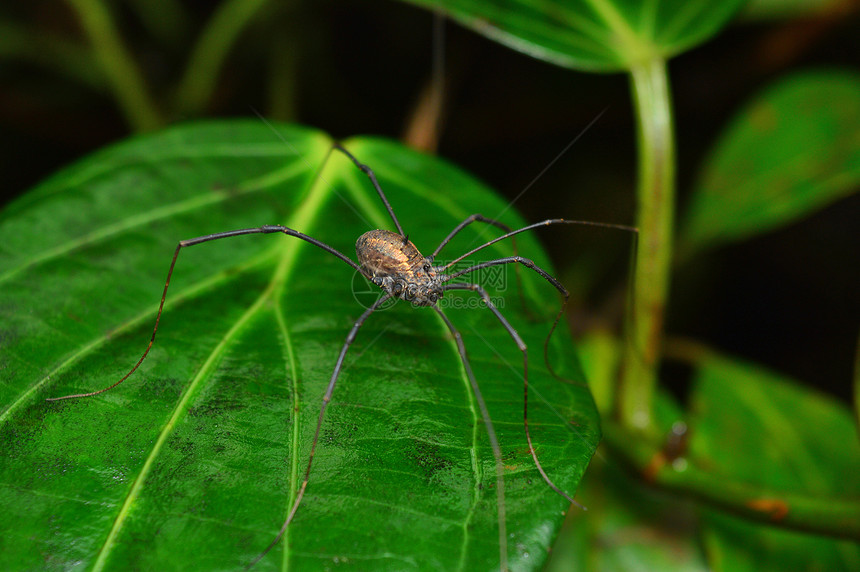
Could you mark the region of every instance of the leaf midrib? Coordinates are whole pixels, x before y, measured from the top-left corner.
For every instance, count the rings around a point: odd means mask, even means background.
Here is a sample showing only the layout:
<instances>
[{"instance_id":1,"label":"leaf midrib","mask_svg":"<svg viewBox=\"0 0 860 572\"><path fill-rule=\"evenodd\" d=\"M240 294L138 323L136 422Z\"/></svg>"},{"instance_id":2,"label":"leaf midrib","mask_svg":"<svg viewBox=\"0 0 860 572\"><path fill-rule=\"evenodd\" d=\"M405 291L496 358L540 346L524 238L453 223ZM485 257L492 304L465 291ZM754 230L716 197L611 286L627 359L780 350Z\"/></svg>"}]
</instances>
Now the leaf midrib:
<instances>
[{"instance_id":1,"label":"leaf midrib","mask_svg":"<svg viewBox=\"0 0 860 572\"><path fill-rule=\"evenodd\" d=\"M475 402L470 383L459 356L459 351L447 327L439 315L434 313L434 321L441 332L440 338L444 340L446 344L457 356L457 361L460 365L458 376L463 384L468 401L468 410L472 417L472 441L470 449L472 472L474 480L469 508L465 517L461 523L462 531L461 553L458 564L459 571L465 569L470 537L468 527L481 498L482 470L477 458L479 439L478 434L479 416L475 406ZM346 179L349 192L361 207L370 211L371 218L378 224L383 220L382 208L378 202L373 206L366 201L366 196L355 183L352 177ZM445 211L453 214L454 206L447 202L440 202L438 198L431 193L416 193L415 189L422 189L426 186L424 181L416 181L413 186L404 187L420 198L432 202L442 207ZM396 177L395 171L389 176L393 181ZM355 145L360 147L360 142ZM408 228L403 230L408 233Z\"/></svg>"},{"instance_id":2,"label":"leaf midrib","mask_svg":"<svg viewBox=\"0 0 860 572\"><path fill-rule=\"evenodd\" d=\"M98 554L92 570L99 571L103 569L134 502L139 496L147 477L164 445L172 433L175 426L186 414L188 404L197 393L197 389L213 372L227 348L239 338L243 330L267 308L270 299L278 299L292 276L300 250L311 245L303 240L282 240L280 260L268 285L249 308L242 315L218 343L185 390L167 422L160 431L158 437L126 497L110 531ZM284 224L290 228L312 229L320 217L323 205L333 190L332 185L321 184L321 177L314 177L311 181L310 191L301 193L305 198L298 209ZM294 403L293 434L297 434L300 417ZM297 470L291 467L291 493L297 486ZM295 361L290 364L293 379L297 378ZM285 342L288 347L292 347L287 329ZM321 171L328 156L320 164ZM298 399L298 393L293 393L293 399ZM280 307L276 302L272 307ZM294 463L297 455L293 455Z\"/></svg>"}]
</instances>

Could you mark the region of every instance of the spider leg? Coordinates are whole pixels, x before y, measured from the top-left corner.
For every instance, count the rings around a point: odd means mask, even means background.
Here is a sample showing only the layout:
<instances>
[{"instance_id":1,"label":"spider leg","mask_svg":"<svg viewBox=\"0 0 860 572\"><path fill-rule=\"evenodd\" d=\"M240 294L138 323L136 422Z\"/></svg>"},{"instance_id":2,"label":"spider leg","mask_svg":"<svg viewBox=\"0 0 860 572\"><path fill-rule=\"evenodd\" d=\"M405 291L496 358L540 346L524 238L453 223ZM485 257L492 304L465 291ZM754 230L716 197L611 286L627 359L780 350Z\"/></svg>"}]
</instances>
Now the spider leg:
<instances>
[{"instance_id":1,"label":"spider leg","mask_svg":"<svg viewBox=\"0 0 860 572\"><path fill-rule=\"evenodd\" d=\"M483 222L501 229L506 233L512 232L512 229L507 225L496 220L485 217L478 212L469 216L455 227L433 252L429 257L432 262L441 250L461 231L467 226L474 222ZM516 267L515 274L520 302L525 312L530 313L524 296L521 276L519 271L519 267ZM518 254L516 239L512 237L512 249L515 256Z\"/></svg>"},{"instance_id":2,"label":"spider leg","mask_svg":"<svg viewBox=\"0 0 860 572\"><path fill-rule=\"evenodd\" d=\"M506 517L503 466L500 446L485 402L476 380L466 353L465 347L460 333L444 313L434 304L432 307L443 320L454 338L457 345L459 354L481 413L487 432L495 460L496 476L497 508L499 535L500 563L500 570L507 571L507 548Z\"/></svg>"},{"instance_id":3,"label":"spider leg","mask_svg":"<svg viewBox=\"0 0 860 572\"><path fill-rule=\"evenodd\" d=\"M480 263L454 273L443 277L442 281L444 282L465 274L484 268L505 264L518 263L536 272L543 278L559 291L563 298L561 307L555 318L548 334L544 341L544 360L548 369L554 377L561 379L554 370L548 358L548 344L564 312L570 296L569 291L554 277L537 265L532 260L518 256L512 256Z\"/></svg>"},{"instance_id":4,"label":"spider leg","mask_svg":"<svg viewBox=\"0 0 860 572\"><path fill-rule=\"evenodd\" d=\"M353 155L339 143L335 143L333 147L344 154L363 172L367 175L374 187L387 210L393 221L398 232L402 236L406 236L386 196L378 182L372 169L368 166L362 163Z\"/></svg>"},{"instance_id":5,"label":"spider leg","mask_svg":"<svg viewBox=\"0 0 860 572\"><path fill-rule=\"evenodd\" d=\"M506 233L510 233L512 230L509 226L496 220L485 217L478 213L476 213L469 216L455 227L438 246L428 258L434 259L438 254L459 232L472 223L477 221L486 223L490 225L495 226L501 229Z\"/></svg>"},{"instance_id":6,"label":"spider leg","mask_svg":"<svg viewBox=\"0 0 860 572\"><path fill-rule=\"evenodd\" d=\"M344 359L360 328L369 316L390 298L391 294L385 293L357 319L347 336L339 355L334 369L325 393L323 397L323 402L319 414L312 444L309 458L304 477L293 505L276 537L257 557L246 566L245 570L250 569L270 551L273 547L277 545L293 519L298 509L309 481L309 477L327 405L331 400L334 389L341 371Z\"/></svg>"},{"instance_id":7,"label":"spider leg","mask_svg":"<svg viewBox=\"0 0 860 572\"><path fill-rule=\"evenodd\" d=\"M561 379L554 371L548 359L548 344L565 310L569 297L569 293L559 281L537 266L530 260L515 256L478 264L443 277L443 282L472 271L490 266L515 262L522 264L536 271L562 294L564 298L562 305L544 342L544 359L549 370L555 377ZM467 252L444 265L437 268L437 270L444 270L477 252L499 241L533 229L558 224L567 224L587 226L625 231L633 234L632 250L635 254L638 249L638 229L631 226L609 223L560 219L548 219L507 233ZM636 313L631 311L631 316Z\"/></svg>"},{"instance_id":8,"label":"spider leg","mask_svg":"<svg viewBox=\"0 0 860 572\"><path fill-rule=\"evenodd\" d=\"M443 286L445 290L470 290L478 293L492 312L509 334L517 345L523 356L524 404L523 413L524 427L529 449L535 464L545 482L557 493L573 504L583 509L585 508L557 486L546 473L539 460L531 439L528 421L528 367L527 346L513 327L492 302L485 289L481 285L470 283L456 283Z\"/></svg>"},{"instance_id":9,"label":"spider leg","mask_svg":"<svg viewBox=\"0 0 860 572\"><path fill-rule=\"evenodd\" d=\"M497 242L527 231L538 228L558 224L571 224L611 229L621 230L633 233L638 238L638 229L630 226L617 224L561 219L548 219L512 231L489 241L467 252L444 265L440 269L446 269L477 252L484 249ZM634 251L636 246L634 242Z\"/></svg>"},{"instance_id":10,"label":"spider leg","mask_svg":"<svg viewBox=\"0 0 860 572\"><path fill-rule=\"evenodd\" d=\"M336 256L357 270L361 270L359 265L336 249L316 239L297 231L281 225L268 225L257 228L242 229L217 233L180 241L176 248L170 265L150 340L141 357L126 375L112 385L103 389L87 393L76 394L50 398L46 398L46 401L55 401L67 399L91 397L113 389L124 381L135 372L147 356L154 342L165 302L173 271L180 252L183 248L215 240L250 234L268 234L281 232L287 235L301 239Z\"/></svg>"}]
</instances>

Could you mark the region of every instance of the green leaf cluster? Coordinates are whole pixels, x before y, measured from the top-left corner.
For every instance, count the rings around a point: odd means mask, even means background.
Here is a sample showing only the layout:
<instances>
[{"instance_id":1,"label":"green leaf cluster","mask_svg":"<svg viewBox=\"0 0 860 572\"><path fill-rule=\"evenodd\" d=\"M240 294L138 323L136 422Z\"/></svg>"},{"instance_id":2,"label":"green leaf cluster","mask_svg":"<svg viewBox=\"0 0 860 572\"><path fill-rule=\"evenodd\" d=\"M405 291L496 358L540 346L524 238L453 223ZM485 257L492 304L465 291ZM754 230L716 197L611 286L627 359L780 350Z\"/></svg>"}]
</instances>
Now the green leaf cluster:
<instances>
[{"instance_id":1,"label":"green leaf cluster","mask_svg":"<svg viewBox=\"0 0 860 572\"><path fill-rule=\"evenodd\" d=\"M860 443L860 374L855 374L855 411L787 376L689 340L663 335L675 273L720 251L793 224L853 194L860 184L860 74L850 69L816 68L775 77L734 114L702 162L676 217L677 146L670 59L715 38L733 19L835 18L843 8L839 2L783 0L407 0L525 54L575 71L627 73L636 122L639 234L625 333L591 330L577 345L582 367L564 327L551 338L546 356L563 379L554 376L540 354L558 304L558 292L533 272L505 267L479 278L529 347L529 423L538 455L551 479L590 508L574 511L544 483L530 456L522 421L523 357L499 322L468 293L447 295L445 310L461 332L503 450L504 503L498 503L495 460L453 337L433 312L400 304L371 316L351 348L322 429L304 503L279 545L257 565L259 569L452 570L509 569L852 570L860 568ZM284 235L248 236L183 248L150 356L123 385L90 399L47 403L44 398L107 388L128 372L149 342L167 267L178 240L233 229L281 223L322 240L351 257L355 239L368 229L393 227L371 184L319 129L256 121L203 121L163 129L173 117L202 116L218 98L225 63L243 41L278 30L267 87L270 116L291 116L300 40L307 40L297 3L233 0L219 2L192 40L190 10L174 0L128 3L143 29L163 47L190 44L176 79L160 91L148 78L116 19L118 8L101 0L66 0L87 45L39 34L0 15L0 57L36 63L110 98L134 132L156 131L103 149L54 174L0 212L0 496L6 517L0 536L0 569L239 569L273 540L300 488L323 395L346 332L377 295L346 264L308 243ZM451 166L386 140L356 136L343 144L374 169L412 241L428 254L458 222L476 211L516 228L526 223L480 182ZM665 391L661 365L680 361L692 374L686 401ZM470 225L441 255L449 259L498 234L498 228ZM530 232L517 238L518 253L553 271ZM483 252L481 260L512 255L514 246L504 241ZM606 445L590 464L602 432Z\"/></svg>"},{"instance_id":2,"label":"green leaf cluster","mask_svg":"<svg viewBox=\"0 0 860 572\"><path fill-rule=\"evenodd\" d=\"M118 381L138 359L150 335L166 270L177 239L266 223L286 224L350 254L356 237L369 229L393 226L368 179L318 131L293 126L229 121L183 126L108 148L58 173L5 210L0 223L2 250L2 390L0 488L10 528L3 530L0 561L4 569L68 568L235 569L248 563L276 536L301 484L325 388L349 327L378 295L349 265L308 243L284 235L248 236L188 247L180 253L155 345L140 369L120 387L92 398L48 403L45 398L97 390ZM522 421L522 353L473 292L448 293L440 304L461 331L503 450L505 505L497 506L495 461L453 338L435 313L402 302L372 316L353 343L324 423L305 500L281 544L257 567L473 569L499 566L499 511L506 513L508 562L513 569L541 562L562 521L566 501L544 484L530 456ZM354 138L343 144L374 167L412 240L431 251L455 225L474 212L502 212L506 205L479 183L451 166L381 139ZM560 384L534 350L529 370L532 400L529 425L543 465L560 487L574 492L600 438L596 408L563 331L549 348L556 369L572 381ZM523 299L531 312L546 319L532 320L503 271L490 291L530 347L541 348L559 302L555 289L534 273L521 275ZM439 255L452 257L500 232L473 224ZM550 268L534 237L522 236L517 245L543 267ZM488 249L487 258L511 254L509 242ZM504 218L514 227L524 223L511 211Z\"/></svg>"},{"instance_id":3,"label":"green leaf cluster","mask_svg":"<svg viewBox=\"0 0 860 572\"><path fill-rule=\"evenodd\" d=\"M740 111L718 140L703 167L675 238L676 126L666 59L715 35L743 2L703 2L585 0L578 2L439 1L410 0L438 11L487 36L541 60L584 71L628 71L633 104L638 120L638 225L640 232L628 328L624 343L598 331L585 342L585 364L604 418L607 444L614 458L670 493L682 493L697 504L673 511L697 520L703 551L698 550L688 524L664 526L671 517L646 492L633 499L624 491L631 479L611 465L589 471L583 497L599 506L587 519L575 519L564 544L552 564L553 569L616 569L629 560L650 569L855 569L860 561L857 545L841 539L860 540L860 494L854 481L860 459L855 422L844 407L775 374L683 340L663 339L662 331L672 269L712 249L763 234L802 218L854 192L860 185L860 76L854 70L812 70L777 80ZM664 356L686 362L696 373L687 410L658 389L658 367ZM671 540L654 544L635 534L669 535ZM782 11L760 4L747 14L775 14ZM596 484L606 472L612 476L606 483ZM623 534L635 535L628 544Z\"/></svg>"}]
</instances>

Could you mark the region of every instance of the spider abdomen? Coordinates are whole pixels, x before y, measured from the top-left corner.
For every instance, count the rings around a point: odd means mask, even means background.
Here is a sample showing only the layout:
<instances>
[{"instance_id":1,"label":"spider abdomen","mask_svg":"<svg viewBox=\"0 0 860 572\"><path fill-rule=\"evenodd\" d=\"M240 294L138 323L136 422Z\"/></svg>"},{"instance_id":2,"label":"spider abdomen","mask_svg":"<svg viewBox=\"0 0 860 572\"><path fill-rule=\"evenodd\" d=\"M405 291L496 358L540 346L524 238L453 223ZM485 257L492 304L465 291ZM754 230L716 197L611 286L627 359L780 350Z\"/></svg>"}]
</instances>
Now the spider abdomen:
<instances>
[{"instance_id":1,"label":"spider abdomen","mask_svg":"<svg viewBox=\"0 0 860 572\"><path fill-rule=\"evenodd\" d=\"M433 305L442 295L443 290L435 269L429 259L424 257L408 238L390 231L377 229L365 233L359 237L356 243L356 252L362 274L368 279L395 297L404 299L417 305L426 306Z\"/></svg>"}]
</instances>

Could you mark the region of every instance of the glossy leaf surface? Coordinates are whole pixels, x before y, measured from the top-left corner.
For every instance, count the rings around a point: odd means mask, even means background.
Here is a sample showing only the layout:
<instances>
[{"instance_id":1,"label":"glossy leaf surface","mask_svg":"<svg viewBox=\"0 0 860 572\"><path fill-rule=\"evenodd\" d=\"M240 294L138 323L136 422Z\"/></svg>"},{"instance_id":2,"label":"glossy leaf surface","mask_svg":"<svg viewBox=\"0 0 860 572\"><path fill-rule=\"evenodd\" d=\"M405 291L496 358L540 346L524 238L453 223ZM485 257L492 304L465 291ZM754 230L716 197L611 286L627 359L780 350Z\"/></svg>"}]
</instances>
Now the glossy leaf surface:
<instances>
[{"instance_id":1,"label":"glossy leaf surface","mask_svg":"<svg viewBox=\"0 0 860 572\"><path fill-rule=\"evenodd\" d=\"M700 182L694 192L683 228L681 247L684 255L709 247L744 239L795 221L857 190L860 185L860 76L854 72L818 71L797 75L781 81L763 92L739 114L721 137L706 164Z\"/></svg>"},{"instance_id":2,"label":"glossy leaf surface","mask_svg":"<svg viewBox=\"0 0 860 572\"><path fill-rule=\"evenodd\" d=\"M279 234L243 236L192 246L181 251L154 348L139 370L121 386L93 398L48 403L44 398L100 389L117 381L139 358L149 338L170 258L178 240L226 230L282 223L324 241L352 257L356 237L371 228L393 228L370 183L320 132L281 124L274 131L256 120L188 125L114 146L65 169L8 207L0 216L0 495L5 516L0 533L0 569L238 569L272 541L290 507L305 469L322 396L347 332L375 295L346 263L305 242ZM307 494L284 540L255 569L491 570L500 564L495 466L484 427L452 338L434 312L401 302L370 317L351 348L324 423ZM448 293L444 311L460 329L500 440L504 459L507 556L512 569L539 568L569 506L541 480L529 454L522 425L522 355L498 321L468 293ZM569 384L548 375L540 350L560 300L556 291L532 272L522 272L523 292L535 320L525 318L509 267L476 275L530 346L530 427L545 469L562 488L573 493L599 439L598 417L565 331L555 334L549 357ZM446 164L385 141L359 138L344 143L376 172L411 239L428 255L454 225L476 211L493 217L506 206L479 183ZM500 233L477 224L467 228L439 257L440 262ZM521 235L519 252L548 267L534 236ZM511 244L505 241L481 253L482 260L511 254ZM513 227L524 223L508 210L501 218Z\"/></svg>"},{"instance_id":3,"label":"glossy leaf surface","mask_svg":"<svg viewBox=\"0 0 860 572\"><path fill-rule=\"evenodd\" d=\"M652 0L643 2L627 0L406 0L411 3L442 12L462 24L513 49L560 66L589 71L626 71L656 58L666 59L706 40L717 32L742 4L744 0Z\"/></svg>"}]
</instances>

